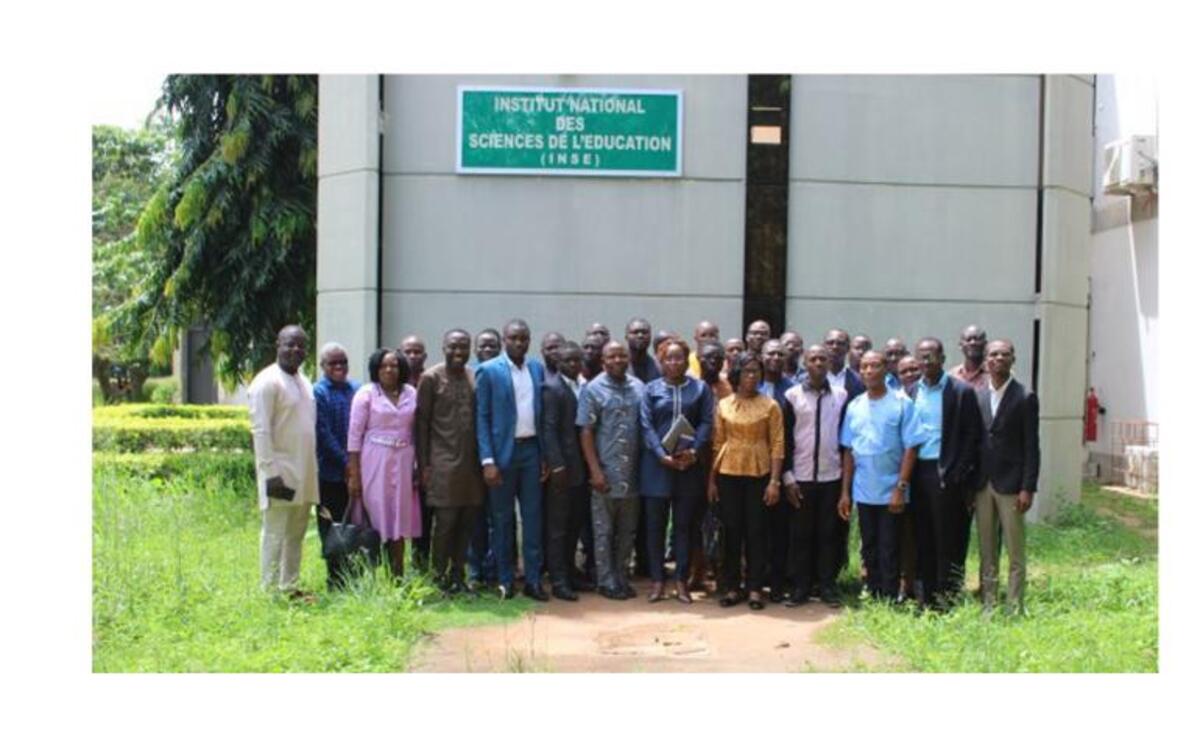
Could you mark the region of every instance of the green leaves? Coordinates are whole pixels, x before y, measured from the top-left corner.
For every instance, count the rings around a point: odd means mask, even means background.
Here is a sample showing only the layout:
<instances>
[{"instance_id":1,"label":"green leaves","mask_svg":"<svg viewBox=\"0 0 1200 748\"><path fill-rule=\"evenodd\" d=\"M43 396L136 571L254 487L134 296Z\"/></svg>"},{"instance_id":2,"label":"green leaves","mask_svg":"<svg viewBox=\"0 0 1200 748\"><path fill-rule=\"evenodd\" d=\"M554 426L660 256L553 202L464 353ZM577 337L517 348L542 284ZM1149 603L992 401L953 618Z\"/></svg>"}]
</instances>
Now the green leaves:
<instances>
[{"instance_id":1,"label":"green leaves","mask_svg":"<svg viewBox=\"0 0 1200 748\"><path fill-rule=\"evenodd\" d=\"M186 75L167 77L159 106L175 118L178 161L166 184L148 203L137 226L136 249L142 256L139 281L145 294L124 304L118 319L129 329L130 352L149 356L153 347L178 346L178 331L198 322L213 326L216 373L228 387L242 381L273 358L273 340L279 328L295 322L312 331L315 326L316 108L317 76L253 76Z\"/></svg>"}]
</instances>

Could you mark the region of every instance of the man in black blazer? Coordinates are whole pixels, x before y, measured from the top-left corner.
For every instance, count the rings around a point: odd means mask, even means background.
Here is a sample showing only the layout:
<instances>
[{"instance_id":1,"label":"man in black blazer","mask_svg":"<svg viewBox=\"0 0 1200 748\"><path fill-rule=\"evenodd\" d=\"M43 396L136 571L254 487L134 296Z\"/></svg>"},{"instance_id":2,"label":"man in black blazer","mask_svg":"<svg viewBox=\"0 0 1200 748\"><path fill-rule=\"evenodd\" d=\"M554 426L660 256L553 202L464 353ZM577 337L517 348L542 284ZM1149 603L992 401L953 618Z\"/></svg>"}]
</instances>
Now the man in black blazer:
<instances>
[{"instance_id":1,"label":"man in black blazer","mask_svg":"<svg viewBox=\"0 0 1200 748\"><path fill-rule=\"evenodd\" d=\"M980 584L985 610L995 606L998 583L997 521L1010 558L1006 607L1009 612L1022 611L1025 574L1024 515L1032 505L1038 482L1040 462L1038 397L1010 376L1015 357L1014 347L1009 340L999 339L988 342L985 358L989 379L987 387L975 390L983 426L976 496L975 500L981 559Z\"/></svg>"},{"instance_id":2,"label":"man in black blazer","mask_svg":"<svg viewBox=\"0 0 1200 748\"><path fill-rule=\"evenodd\" d=\"M582 366L582 350L578 344L568 340L560 346L556 355L558 370L554 375L548 375L542 386L542 449L550 470L548 498L545 511L548 530L547 563L554 597L571 601L579 600L575 589L587 589L591 586L582 578L571 579L575 570L574 556L581 530L590 508L590 494L576 425L578 379Z\"/></svg>"},{"instance_id":3,"label":"man in black blazer","mask_svg":"<svg viewBox=\"0 0 1200 748\"><path fill-rule=\"evenodd\" d=\"M918 451L918 460L913 475L913 500L910 508L915 512L918 575L922 582L922 603L941 609L946 608L961 589L966 551L962 547L962 525L969 522L966 505L974 497L982 423L974 389L944 372L945 355L942 341L926 336L917 344L916 357L922 368L922 376L915 386L913 396L918 423L926 439Z\"/></svg>"}]
</instances>

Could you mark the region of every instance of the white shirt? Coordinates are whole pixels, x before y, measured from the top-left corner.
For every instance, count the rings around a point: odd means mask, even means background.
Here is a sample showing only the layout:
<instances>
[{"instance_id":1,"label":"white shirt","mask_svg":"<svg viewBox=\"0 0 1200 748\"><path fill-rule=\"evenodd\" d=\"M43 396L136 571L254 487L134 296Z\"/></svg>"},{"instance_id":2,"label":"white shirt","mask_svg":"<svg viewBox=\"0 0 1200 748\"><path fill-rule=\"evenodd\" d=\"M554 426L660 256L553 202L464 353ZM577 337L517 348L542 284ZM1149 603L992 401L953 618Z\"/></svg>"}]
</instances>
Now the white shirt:
<instances>
[{"instance_id":1,"label":"white shirt","mask_svg":"<svg viewBox=\"0 0 1200 748\"><path fill-rule=\"evenodd\" d=\"M1011 375L999 389L995 388L989 377L988 386L990 394L990 403L992 416L994 418L1007 388L1012 381Z\"/></svg>"},{"instance_id":2,"label":"white shirt","mask_svg":"<svg viewBox=\"0 0 1200 748\"><path fill-rule=\"evenodd\" d=\"M832 386L838 388L845 389L845 382L847 367L844 366L840 373L835 373L829 370L827 373L827 379Z\"/></svg>"},{"instance_id":3,"label":"white shirt","mask_svg":"<svg viewBox=\"0 0 1200 748\"><path fill-rule=\"evenodd\" d=\"M536 436L533 380L527 364L519 368L513 361L508 360L516 405L517 415L515 438L520 439Z\"/></svg>"},{"instance_id":4,"label":"white shirt","mask_svg":"<svg viewBox=\"0 0 1200 748\"><path fill-rule=\"evenodd\" d=\"M301 372L291 375L282 370L277 363L265 368L252 380L248 394L258 487L259 508L266 510L272 500L282 504L318 504L318 478L316 460L316 408L311 384ZM266 494L266 482L269 477L278 477L296 493L291 502L269 498Z\"/></svg>"}]
</instances>

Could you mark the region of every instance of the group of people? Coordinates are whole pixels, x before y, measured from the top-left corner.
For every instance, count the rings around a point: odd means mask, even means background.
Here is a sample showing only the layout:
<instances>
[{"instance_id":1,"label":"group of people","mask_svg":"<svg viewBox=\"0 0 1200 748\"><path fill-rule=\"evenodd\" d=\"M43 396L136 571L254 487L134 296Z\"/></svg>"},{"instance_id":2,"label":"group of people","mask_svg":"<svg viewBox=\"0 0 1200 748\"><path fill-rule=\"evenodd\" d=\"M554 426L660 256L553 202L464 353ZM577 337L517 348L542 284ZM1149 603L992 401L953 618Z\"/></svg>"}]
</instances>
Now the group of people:
<instances>
[{"instance_id":1,"label":"group of people","mask_svg":"<svg viewBox=\"0 0 1200 748\"><path fill-rule=\"evenodd\" d=\"M766 320L754 321L743 337L722 341L717 324L698 323L691 341L634 317L618 341L602 323L590 326L579 344L554 331L542 336L540 361L528 356L532 330L519 318L474 338L459 328L442 336L443 362L426 369L426 345L414 335L371 354L366 385L348 378L348 353L335 342L319 350L320 379L312 386L299 369L308 345L304 330L290 325L278 333L276 362L256 375L249 391L262 523L262 585L307 598L296 586L302 542L311 504L317 504L322 539L335 519L369 524L381 534L394 575L404 574L405 540L412 542L412 561L431 573L446 594L472 594L492 584L502 600L516 595L518 507L524 594L536 600L578 600L581 591L620 601L638 596L630 579L648 575L651 603L669 598L689 604L711 575L720 606L840 602L835 578L847 562L850 516L857 506L865 593L890 602L910 597L937 610L952 605L961 594L972 516L978 526L981 598L986 608L997 604L999 539L1010 552L1006 607L1021 609L1025 575L1023 514L1032 506L1039 470L1038 397L1013 379L1014 345L969 325L959 337L963 362L947 372L942 341L925 336L911 353L898 337L876 352L869 337L835 329L811 346L790 330L774 338ZM330 587L342 585L350 572L328 558Z\"/></svg>"}]
</instances>

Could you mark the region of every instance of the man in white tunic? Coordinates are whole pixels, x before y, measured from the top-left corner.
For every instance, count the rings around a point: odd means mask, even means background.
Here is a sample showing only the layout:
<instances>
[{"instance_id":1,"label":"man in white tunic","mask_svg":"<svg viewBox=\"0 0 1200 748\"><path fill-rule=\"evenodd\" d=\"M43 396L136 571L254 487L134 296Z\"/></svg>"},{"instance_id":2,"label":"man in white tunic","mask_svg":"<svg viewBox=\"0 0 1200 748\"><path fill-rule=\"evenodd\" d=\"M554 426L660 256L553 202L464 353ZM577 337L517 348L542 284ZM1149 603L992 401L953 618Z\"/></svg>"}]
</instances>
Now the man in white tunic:
<instances>
[{"instance_id":1,"label":"man in white tunic","mask_svg":"<svg viewBox=\"0 0 1200 748\"><path fill-rule=\"evenodd\" d=\"M293 597L304 598L305 594L296 588L300 567L302 546L312 505L318 504L318 482L315 442L315 403L311 382L298 370L306 355L307 336L299 326L289 325L277 334L277 361L256 375L249 388L250 411L255 455L259 507L262 513L261 554L261 583L264 590L278 588Z\"/></svg>"}]
</instances>

